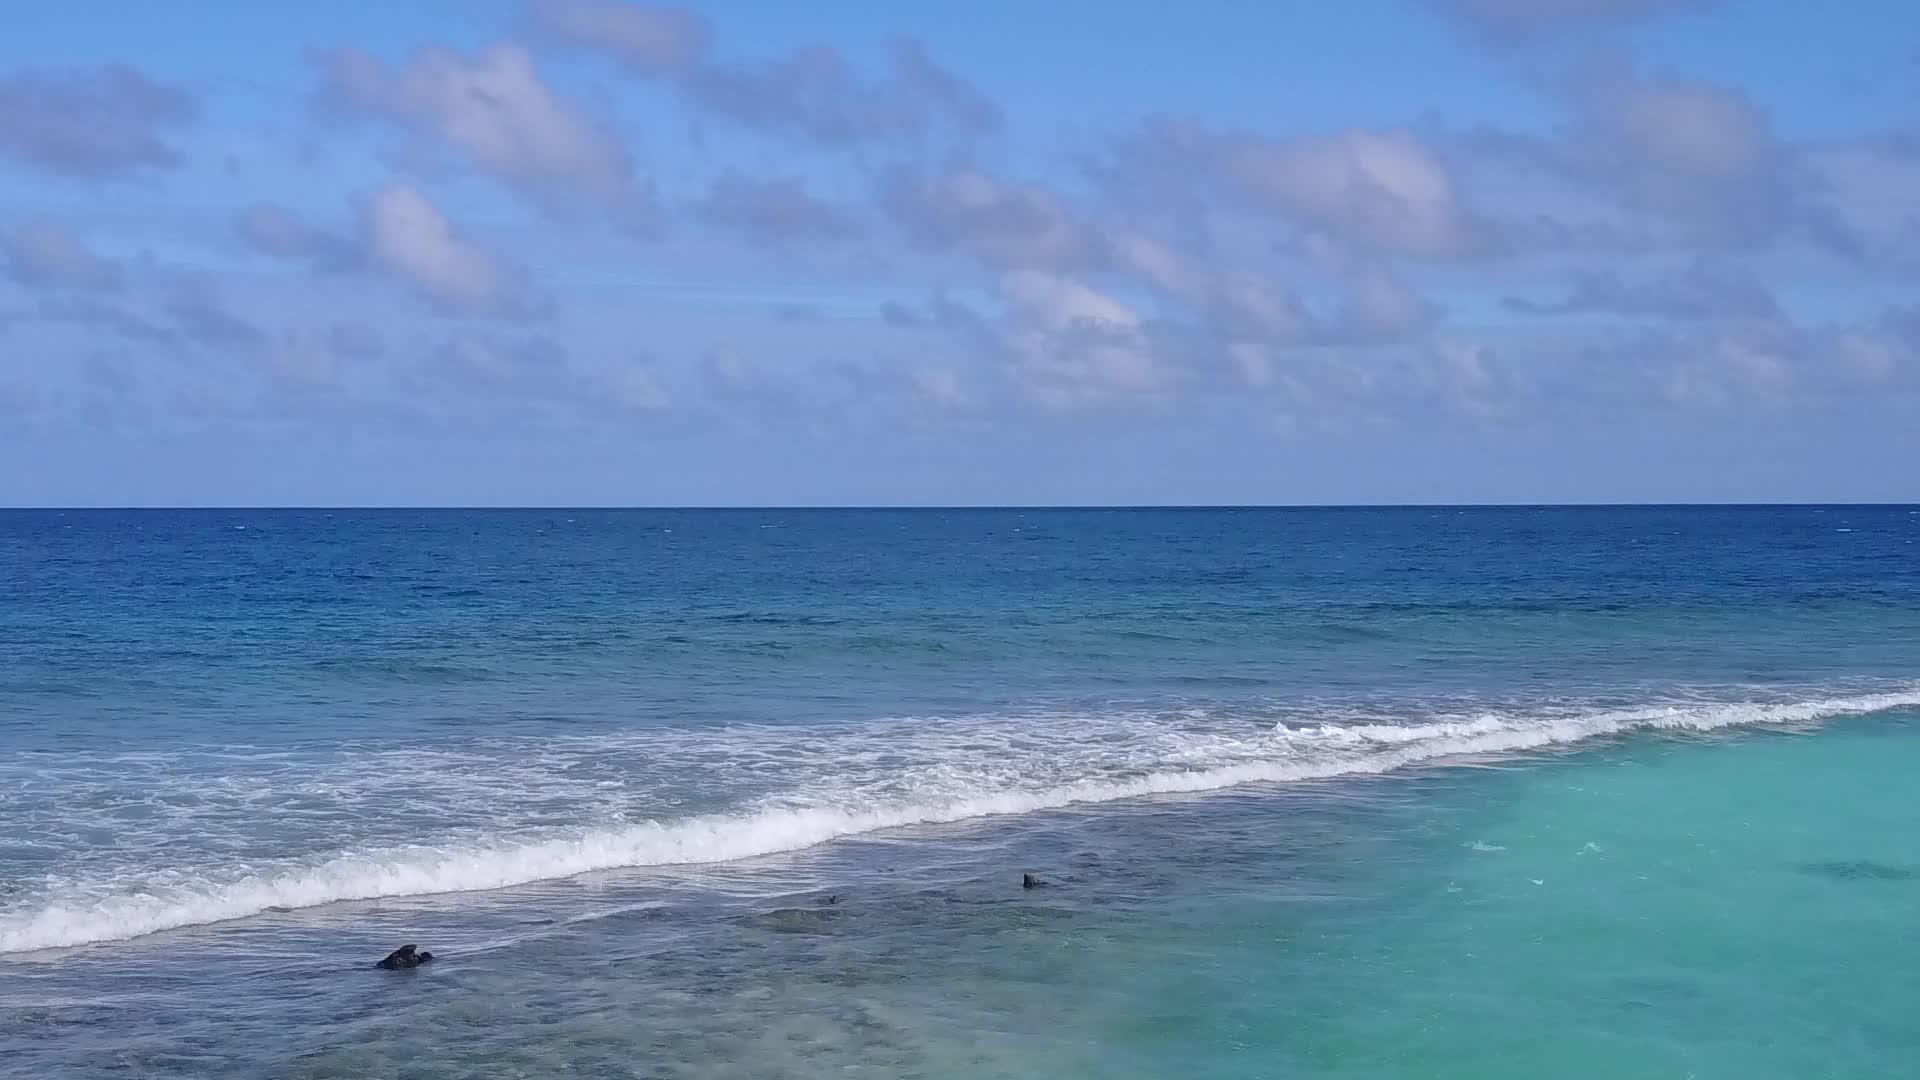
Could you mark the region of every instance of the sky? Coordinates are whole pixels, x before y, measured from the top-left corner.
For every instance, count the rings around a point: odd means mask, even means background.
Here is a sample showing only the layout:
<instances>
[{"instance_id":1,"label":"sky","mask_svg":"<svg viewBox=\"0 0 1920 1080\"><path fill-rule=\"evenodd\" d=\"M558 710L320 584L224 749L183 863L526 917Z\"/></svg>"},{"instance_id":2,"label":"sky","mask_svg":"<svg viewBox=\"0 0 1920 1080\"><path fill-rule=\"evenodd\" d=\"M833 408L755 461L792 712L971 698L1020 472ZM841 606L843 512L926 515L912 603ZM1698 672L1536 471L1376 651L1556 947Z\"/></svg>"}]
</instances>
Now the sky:
<instances>
[{"instance_id":1,"label":"sky","mask_svg":"<svg viewBox=\"0 0 1920 1080\"><path fill-rule=\"evenodd\" d=\"M0 505L841 505L1920 501L1920 9L1905 0L1440 0L872 3L646 5L620 0L339 0L325 4L76 0L39 8L0 40Z\"/></svg>"}]
</instances>

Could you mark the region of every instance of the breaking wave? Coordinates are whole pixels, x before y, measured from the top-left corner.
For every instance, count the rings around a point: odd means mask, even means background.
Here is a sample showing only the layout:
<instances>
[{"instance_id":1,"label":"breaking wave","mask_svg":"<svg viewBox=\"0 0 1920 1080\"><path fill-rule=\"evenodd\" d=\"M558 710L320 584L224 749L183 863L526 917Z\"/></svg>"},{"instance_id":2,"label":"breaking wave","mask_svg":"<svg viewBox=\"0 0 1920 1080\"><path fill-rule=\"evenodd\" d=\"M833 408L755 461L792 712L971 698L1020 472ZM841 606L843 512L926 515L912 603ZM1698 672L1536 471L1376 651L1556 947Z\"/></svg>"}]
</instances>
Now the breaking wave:
<instances>
[{"instance_id":1,"label":"breaking wave","mask_svg":"<svg viewBox=\"0 0 1920 1080\"><path fill-rule=\"evenodd\" d=\"M217 871L138 868L55 882L0 917L0 954L134 938L155 932L343 901L490 890L617 868L717 863L803 849L844 837L903 827L1013 815L1154 795L1378 773L1459 757L1518 752L1644 730L1712 731L1731 727L1809 722L1920 705L1918 690L1792 701L1694 702L1622 710L1448 717L1417 723L1276 724L1248 730L1144 731L1085 717L1015 725L944 729L940 737L902 748L911 761L881 751L882 735L866 747L841 741L812 748L825 761L840 753L846 771L744 804L737 810L587 827L549 826L544 834L502 833L433 844L375 843L304 860Z\"/></svg>"}]
</instances>

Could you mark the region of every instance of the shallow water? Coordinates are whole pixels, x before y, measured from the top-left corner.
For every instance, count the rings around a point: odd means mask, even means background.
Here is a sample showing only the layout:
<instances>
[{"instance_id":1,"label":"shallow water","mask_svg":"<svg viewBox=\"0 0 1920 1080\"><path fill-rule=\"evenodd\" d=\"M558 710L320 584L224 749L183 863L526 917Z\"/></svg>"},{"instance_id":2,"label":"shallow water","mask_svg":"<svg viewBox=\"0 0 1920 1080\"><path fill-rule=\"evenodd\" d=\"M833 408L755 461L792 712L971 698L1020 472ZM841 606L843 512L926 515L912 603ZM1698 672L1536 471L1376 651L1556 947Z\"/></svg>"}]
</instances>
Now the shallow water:
<instances>
[{"instance_id":1,"label":"shallow water","mask_svg":"<svg viewBox=\"0 0 1920 1080\"><path fill-rule=\"evenodd\" d=\"M1914 515L1901 507L1773 510L713 514L0 514L0 631L15 648L0 670L0 1075L467 1076L1897 1076L1915 1075L1920 845L1912 835L1920 675ZM368 966L405 939L442 957L414 973Z\"/></svg>"}]
</instances>

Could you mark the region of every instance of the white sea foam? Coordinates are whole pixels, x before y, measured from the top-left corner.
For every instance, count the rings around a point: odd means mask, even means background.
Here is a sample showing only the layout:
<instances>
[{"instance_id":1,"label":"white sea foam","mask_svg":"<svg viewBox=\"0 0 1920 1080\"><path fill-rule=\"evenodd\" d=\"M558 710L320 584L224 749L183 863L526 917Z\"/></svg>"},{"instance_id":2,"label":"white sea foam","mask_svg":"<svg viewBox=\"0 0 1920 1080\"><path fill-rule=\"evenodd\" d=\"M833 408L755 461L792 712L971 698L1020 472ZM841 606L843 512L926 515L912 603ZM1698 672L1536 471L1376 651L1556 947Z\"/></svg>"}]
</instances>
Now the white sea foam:
<instances>
[{"instance_id":1,"label":"white sea foam","mask_svg":"<svg viewBox=\"0 0 1920 1080\"><path fill-rule=\"evenodd\" d=\"M1796 701L1695 703L1560 715L1484 715L1411 724L1277 725L1256 737L1218 732L1148 733L1131 746L1113 743L1114 729L1092 721L1072 733L1057 724L1023 737L1027 750L994 769L964 757L900 767L895 755L843 738L791 742L781 753L836 756L859 784L801 786L737 811L560 831L536 838L520 833L432 845L386 844L254 872L201 873L174 870L61 882L29 908L0 913L0 954L132 938L170 929L236 919L278 908L305 908L343 901L488 890L618 868L717 863L807 848L839 838L903 827L1013 815L1155 795L1385 772L1449 758L1524 751L1647 729L1707 731L1737 726L1794 723L1920 706L1920 688L1895 692ZM931 745L982 750L1004 758L1010 743L964 727L939 733ZM1041 736L1059 736L1070 754Z\"/></svg>"}]
</instances>

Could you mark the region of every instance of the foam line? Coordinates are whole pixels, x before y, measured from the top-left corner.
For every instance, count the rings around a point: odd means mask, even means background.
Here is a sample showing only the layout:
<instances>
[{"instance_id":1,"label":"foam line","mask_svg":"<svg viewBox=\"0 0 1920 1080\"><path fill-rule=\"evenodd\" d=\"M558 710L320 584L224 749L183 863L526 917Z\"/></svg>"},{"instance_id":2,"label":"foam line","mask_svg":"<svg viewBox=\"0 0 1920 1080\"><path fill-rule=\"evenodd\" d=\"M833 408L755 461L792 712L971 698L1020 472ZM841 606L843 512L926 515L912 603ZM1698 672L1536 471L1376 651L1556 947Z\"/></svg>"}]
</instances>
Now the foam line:
<instances>
[{"instance_id":1,"label":"foam line","mask_svg":"<svg viewBox=\"0 0 1920 1080\"><path fill-rule=\"evenodd\" d=\"M1088 778L1041 789L904 794L863 808L811 806L657 821L532 841L510 840L461 847L397 846L342 853L324 861L226 881L181 872L161 881L103 882L52 900L38 909L0 916L0 953L15 953L134 938L156 932L247 917L275 907L305 908L343 901L490 890L617 868L716 863L808 848L839 838L901 827L1021 814L1160 794L1201 792L1237 786L1380 773L1456 756L1523 751L1641 730L1713 730L1739 726L1801 722L1920 706L1920 691L1778 703L1732 703L1650 707L1552 719L1487 716L1472 720L1403 725L1277 726L1267 758L1226 765Z\"/></svg>"}]
</instances>

